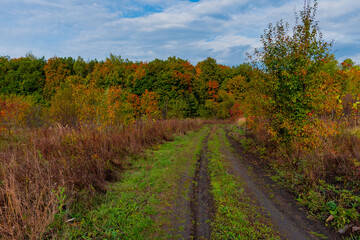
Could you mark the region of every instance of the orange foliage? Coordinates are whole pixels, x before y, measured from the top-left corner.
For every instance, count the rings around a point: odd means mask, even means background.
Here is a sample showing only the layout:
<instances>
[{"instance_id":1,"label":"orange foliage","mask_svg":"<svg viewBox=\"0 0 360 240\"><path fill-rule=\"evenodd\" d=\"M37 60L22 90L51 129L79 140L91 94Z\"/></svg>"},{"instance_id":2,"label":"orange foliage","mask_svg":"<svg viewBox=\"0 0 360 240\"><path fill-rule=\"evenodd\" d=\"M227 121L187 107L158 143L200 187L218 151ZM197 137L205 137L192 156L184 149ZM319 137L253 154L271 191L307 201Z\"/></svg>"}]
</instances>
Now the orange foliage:
<instances>
[{"instance_id":1,"label":"orange foliage","mask_svg":"<svg viewBox=\"0 0 360 240\"><path fill-rule=\"evenodd\" d=\"M200 67L201 66L198 66L195 68L196 72L196 76L199 77L201 75L202 71Z\"/></svg>"},{"instance_id":2,"label":"orange foliage","mask_svg":"<svg viewBox=\"0 0 360 240\"><path fill-rule=\"evenodd\" d=\"M215 80L213 80L208 82L208 93L210 97L214 100L216 100L218 97L218 93L219 83Z\"/></svg>"},{"instance_id":3,"label":"orange foliage","mask_svg":"<svg viewBox=\"0 0 360 240\"><path fill-rule=\"evenodd\" d=\"M131 105L134 110L134 117L138 117L140 116L141 102L139 97L135 94L128 94L127 97L127 102L131 104Z\"/></svg>"},{"instance_id":4,"label":"orange foliage","mask_svg":"<svg viewBox=\"0 0 360 240\"><path fill-rule=\"evenodd\" d=\"M10 98L6 99L0 99L0 133L8 129L10 130L11 127L22 126L25 124L26 117L26 113L30 106L30 104L24 101L20 98Z\"/></svg>"},{"instance_id":5,"label":"orange foliage","mask_svg":"<svg viewBox=\"0 0 360 240\"><path fill-rule=\"evenodd\" d=\"M46 65L44 67L45 74L46 76L44 90L44 96L49 99L58 89L61 83L65 81L66 77L70 75L71 73L70 69L69 68L61 59L57 57L53 57L48 60Z\"/></svg>"},{"instance_id":6,"label":"orange foliage","mask_svg":"<svg viewBox=\"0 0 360 240\"><path fill-rule=\"evenodd\" d=\"M101 116L102 118L101 124L104 126L108 126L120 124L128 125L131 122L135 122L134 115L134 110L132 106L129 102L123 100L128 94L119 87L112 87L107 90L105 94L105 104L103 104L102 112Z\"/></svg>"},{"instance_id":7,"label":"orange foliage","mask_svg":"<svg viewBox=\"0 0 360 240\"><path fill-rule=\"evenodd\" d=\"M322 79L323 81L322 86L321 84L320 90L323 94L324 92L324 98L320 105L319 102L313 102L314 106L313 105L314 110L316 106L320 106L319 111L319 113L326 114L328 114L334 111L338 114L337 115L341 114L342 109L337 98L340 94L340 90L341 86L340 85L333 76L332 77L329 73L322 71L320 71L317 76L318 79ZM313 90L309 91L309 95L305 95L310 99L314 99L316 94L318 94L319 93Z\"/></svg>"},{"instance_id":8,"label":"orange foliage","mask_svg":"<svg viewBox=\"0 0 360 240\"><path fill-rule=\"evenodd\" d=\"M220 65L218 65L220 69L221 68L223 70L228 69L232 69L228 66L218 64Z\"/></svg>"},{"instance_id":9,"label":"orange foliage","mask_svg":"<svg viewBox=\"0 0 360 240\"><path fill-rule=\"evenodd\" d=\"M154 92L150 92L147 90L145 90L145 91L141 98L141 107L140 107L142 115L150 119L156 119L160 117L160 112L158 102L159 96L158 94Z\"/></svg>"},{"instance_id":10,"label":"orange foliage","mask_svg":"<svg viewBox=\"0 0 360 240\"><path fill-rule=\"evenodd\" d=\"M173 77L179 81L180 83L180 85L184 85L188 87L187 88L188 92L191 92L192 90L191 84L192 76L191 74L187 73L182 73L176 70L175 70L173 74Z\"/></svg>"},{"instance_id":11,"label":"orange foliage","mask_svg":"<svg viewBox=\"0 0 360 240\"><path fill-rule=\"evenodd\" d=\"M228 80L226 87L229 93L233 95L236 100L244 100L245 96L247 93L247 89L248 85L244 76L239 75L235 77Z\"/></svg>"},{"instance_id":12,"label":"orange foliage","mask_svg":"<svg viewBox=\"0 0 360 240\"><path fill-rule=\"evenodd\" d=\"M134 80L138 80L142 78L146 75L146 68L147 64L145 63L146 64L141 63L136 70L135 74L134 75Z\"/></svg>"},{"instance_id":13,"label":"orange foliage","mask_svg":"<svg viewBox=\"0 0 360 240\"><path fill-rule=\"evenodd\" d=\"M186 62L182 62L181 64L184 68L186 71L193 71L194 70L194 66L188 61L184 61Z\"/></svg>"},{"instance_id":14,"label":"orange foliage","mask_svg":"<svg viewBox=\"0 0 360 240\"><path fill-rule=\"evenodd\" d=\"M92 78L96 80L97 82L99 79L103 79L107 77L107 75L111 73L112 71L112 65L113 63L109 60L105 61L107 62L102 63L98 63L96 64L92 73Z\"/></svg>"}]
</instances>

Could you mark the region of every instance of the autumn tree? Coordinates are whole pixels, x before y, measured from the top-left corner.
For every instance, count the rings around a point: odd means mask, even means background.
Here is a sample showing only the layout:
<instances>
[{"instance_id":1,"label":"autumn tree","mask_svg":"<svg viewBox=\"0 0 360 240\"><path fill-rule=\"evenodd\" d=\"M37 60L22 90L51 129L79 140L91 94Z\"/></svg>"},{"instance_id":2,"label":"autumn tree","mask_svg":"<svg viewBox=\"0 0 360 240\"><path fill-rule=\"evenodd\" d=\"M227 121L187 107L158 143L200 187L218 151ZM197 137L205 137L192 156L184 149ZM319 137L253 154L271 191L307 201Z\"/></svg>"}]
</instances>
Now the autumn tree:
<instances>
[{"instance_id":1,"label":"autumn tree","mask_svg":"<svg viewBox=\"0 0 360 240\"><path fill-rule=\"evenodd\" d=\"M164 117L175 118L195 117L197 114L198 103L196 98L194 96L193 89L195 84L194 80L195 70L194 66L188 61L173 57L170 57L166 62L166 67L163 73L163 79L157 85L162 86L160 90L155 90L160 93L161 99L161 104Z\"/></svg>"},{"instance_id":2,"label":"autumn tree","mask_svg":"<svg viewBox=\"0 0 360 240\"><path fill-rule=\"evenodd\" d=\"M5 97L0 97L0 135L5 129L9 133L10 133L12 128L13 129L19 127L24 127L26 123L27 117L27 113L32 103L27 99L23 96L3 96Z\"/></svg>"},{"instance_id":3,"label":"autumn tree","mask_svg":"<svg viewBox=\"0 0 360 240\"><path fill-rule=\"evenodd\" d=\"M156 119L160 118L160 114L158 102L159 96L154 92L150 92L147 90L146 89L144 93L141 97L141 100L140 109L143 117L151 119Z\"/></svg>"},{"instance_id":4,"label":"autumn tree","mask_svg":"<svg viewBox=\"0 0 360 240\"><path fill-rule=\"evenodd\" d=\"M65 81L67 77L73 74L73 69L74 59L70 57L69 58L65 58L53 57L48 60L47 63L44 68L45 74L46 76L44 90L44 94L45 98L49 100L56 92L61 84Z\"/></svg>"},{"instance_id":5,"label":"autumn tree","mask_svg":"<svg viewBox=\"0 0 360 240\"><path fill-rule=\"evenodd\" d=\"M269 120L268 129L274 140L281 142L288 142L294 137L299 136L306 146L310 137L311 133L316 127L316 123L310 121L309 117L312 116L312 120L318 114L318 110L322 108L325 94L322 88L326 83L326 78L319 77L319 74L331 57L329 50L330 45L323 40L317 21L315 21L317 2L308 6L296 16L296 22L294 27L292 33L288 33L288 24L280 21L275 25L270 24L268 28L260 38L264 48L256 50L255 55L260 63L259 68L264 71L263 77L257 79L259 92L257 103L261 106L267 119Z\"/></svg>"},{"instance_id":6,"label":"autumn tree","mask_svg":"<svg viewBox=\"0 0 360 240\"><path fill-rule=\"evenodd\" d=\"M91 74L87 76L88 81L94 82L99 88L106 89L113 86L119 86L123 88L126 84L125 69L126 69L125 64L126 66L125 60L122 59L121 56L117 56L110 54L110 58L107 58L105 62L99 62L94 65L94 69L92 70Z\"/></svg>"},{"instance_id":7,"label":"autumn tree","mask_svg":"<svg viewBox=\"0 0 360 240\"><path fill-rule=\"evenodd\" d=\"M117 125L127 125L135 121L135 110L133 105L127 100L129 94L118 86L113 86L103 92L102 102L100 103L100 107L98 112L98 116L100 121L100 124L104 127L112 126Z\"/></svg>"}]
</instances>

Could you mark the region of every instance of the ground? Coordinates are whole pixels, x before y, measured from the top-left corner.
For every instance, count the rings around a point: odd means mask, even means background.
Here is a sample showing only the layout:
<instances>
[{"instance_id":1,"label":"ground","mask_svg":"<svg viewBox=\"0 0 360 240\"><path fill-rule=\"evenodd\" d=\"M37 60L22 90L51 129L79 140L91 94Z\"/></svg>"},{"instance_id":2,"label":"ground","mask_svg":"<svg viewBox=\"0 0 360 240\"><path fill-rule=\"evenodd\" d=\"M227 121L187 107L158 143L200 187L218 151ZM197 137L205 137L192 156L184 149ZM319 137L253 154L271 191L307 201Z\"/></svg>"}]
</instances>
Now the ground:
<instances>
[{"instance_id":1,"label":"ground","mask_svg":"<svg viewBox=\"0 0 360 240\"><path fill-rule=\"evenodd\" d=\"M265 167L258 164L256 155L246 152L243 145L231 137L231 131L243 131L221 125L208 125L198 132L194 132L148 150L145 157L137 158L131 169L127 171L121 181L112 185L106 196L104 201L91 211L81 216L69 225L59 238L88 239L245 239L342 239L333 230L326 228L323 224L309 218L304 209L299 207L293 195L273 181Z\"/></svg>"}]
</instances>

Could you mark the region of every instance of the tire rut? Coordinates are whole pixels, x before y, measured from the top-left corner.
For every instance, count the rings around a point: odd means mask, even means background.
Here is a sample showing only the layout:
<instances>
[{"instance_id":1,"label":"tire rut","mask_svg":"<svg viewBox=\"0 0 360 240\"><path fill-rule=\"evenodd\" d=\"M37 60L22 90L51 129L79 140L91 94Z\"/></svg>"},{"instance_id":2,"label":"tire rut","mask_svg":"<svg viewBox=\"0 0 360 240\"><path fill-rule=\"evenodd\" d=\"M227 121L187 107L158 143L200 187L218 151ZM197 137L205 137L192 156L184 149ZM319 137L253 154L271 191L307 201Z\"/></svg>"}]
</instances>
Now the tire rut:
<instances>
[{"instance_id":1,"label":"tire rut","mask_svg":"<svg viewBox=\"0 0 360 240\"><path fill-rule=\"evenodd\" d=\"M211 225L212 215L213 211L212 206L213 199L210 191L211 187L210 178L208 174L208 160L206 155L207 153L207 147L209 136L208 134L203 143L203 147L196 166L195 174L192 187L190 207L191 210L192 222L190 239L210 239L211 233Z\"/></svg>"}]
</instances>

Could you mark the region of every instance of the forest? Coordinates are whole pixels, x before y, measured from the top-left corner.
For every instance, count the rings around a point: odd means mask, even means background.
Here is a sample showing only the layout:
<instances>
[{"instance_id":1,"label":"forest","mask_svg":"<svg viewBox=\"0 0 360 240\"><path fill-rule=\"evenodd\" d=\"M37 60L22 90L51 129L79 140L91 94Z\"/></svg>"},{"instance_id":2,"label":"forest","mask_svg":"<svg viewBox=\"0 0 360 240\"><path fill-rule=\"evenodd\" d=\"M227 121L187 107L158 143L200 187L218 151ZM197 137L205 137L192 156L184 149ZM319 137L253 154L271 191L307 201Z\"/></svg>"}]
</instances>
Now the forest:
<instances>
[{"instance_id":1,"label":"forest","mask_svg":"<svg viewBox=\"0 0 360 240\"><path fill-rule=\"evenodd\" d=\"M190 131L196 131L209 124L232 124L246 130L247 139L240 139L242 146L260 156L261 162L275 171L275 178L297 193L297 200L319 219L339 230L358 232L360 213L360 67L350 59L339 62L333 54L332 44L324 40L315 17L316 4L298 13L298 20L292 29L282 20L275 24L270 24L261 37L262 47L256 50L246 63L231 67L222 65L210 57L194 65L187 60L171 56L166 60L156 59L149 62L134 62L112 54L105 60L85 60L80 56L76 59L69 57L38 58L30 54L20 58L0 57L0 239L41 239L60 238L67 219L75 217L80 208L91 208L89 199L108 190L107 185L121 178L122 173L130 169L134 157L144 154L145 149L173 138L175 134L184 134Z\"/></svg>"},{"instance_id":2,"label":"forest","mask_svg":"<svg viewBox=\"0 0 360 240\"><path fill-rule=\"evenodd\" d=\"M127 124L133 120L143 117L156 119L185 118L218 118L225 119L235 115L238 110L239 100L237 90L243 91L241 84L251 75L252 68L248 63L232 68L217 64L215 59L209 58L194 66L187 61L174 57L163 60L157 59L147 63L124 60L119 56L112 55L104 61L93 60L86 62L80 57L76 60L72 58L63 58L55 57L47 60L30 55L19 59L11 59L7 57L1 57L1 92L4 104L15 104L13 111L30 111L36 109L43 111L54 120L62 124L74 126L79 123L88 123L101 125L114 124ZM31 124L45 124L45 119L39 120Z\"/></svg>"}]
</instances>

